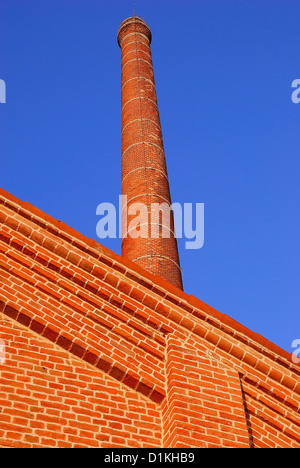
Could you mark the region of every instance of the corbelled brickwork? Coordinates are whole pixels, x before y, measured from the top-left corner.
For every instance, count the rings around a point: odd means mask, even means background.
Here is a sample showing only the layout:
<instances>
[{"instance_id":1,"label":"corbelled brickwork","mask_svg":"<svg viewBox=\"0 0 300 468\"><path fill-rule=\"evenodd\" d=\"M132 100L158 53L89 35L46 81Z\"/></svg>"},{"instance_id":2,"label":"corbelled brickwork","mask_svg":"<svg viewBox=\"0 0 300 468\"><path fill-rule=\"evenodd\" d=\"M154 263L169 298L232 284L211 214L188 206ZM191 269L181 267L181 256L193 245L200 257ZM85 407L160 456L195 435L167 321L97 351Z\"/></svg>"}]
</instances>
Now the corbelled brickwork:
<instances>
[{"instance_id":1,"label":"corbelled brickwork","mask_svg":"<svg viewBox=\"0 0 300 468\"><path fill-rule=\"evenodd\" d=\"M0 189L0 338L6 345L6 359L0 366L0 447L241 447L285 447L300 448L300 400L299 365L293 364L290 355L286 352L158 276L154 276L126 258L117 255L28 204Z\"/></svg>"},{"instance_id":2,"label":"corbelled brickwork","mask_svg":"<svg viewBox=\"0 0 300 468\"><path fill-rule=\"evenodd\" d=\"M174 227L173 214L166 211L168 222L162 217L151 217L151 205L164 203L168 208L171 204L171 199L156 92L150 46L151 38L150 28L139 17L131 17L122 23L118 33L118 42L121 48L122 66L122 90L121 94L122 108L122 194L127 197L127 202L122 211L122 227L123 231L122 254L148 271L160 276L182 290L182 280L176 239L174 235ZM145 235L134 239L130 223L138 214L141 228L146 228ZM134 210L133 203L142 203L148 211L138 213ZM154 226L157 227L157 233L153 234Z\"/></svg>"}]
</instances>

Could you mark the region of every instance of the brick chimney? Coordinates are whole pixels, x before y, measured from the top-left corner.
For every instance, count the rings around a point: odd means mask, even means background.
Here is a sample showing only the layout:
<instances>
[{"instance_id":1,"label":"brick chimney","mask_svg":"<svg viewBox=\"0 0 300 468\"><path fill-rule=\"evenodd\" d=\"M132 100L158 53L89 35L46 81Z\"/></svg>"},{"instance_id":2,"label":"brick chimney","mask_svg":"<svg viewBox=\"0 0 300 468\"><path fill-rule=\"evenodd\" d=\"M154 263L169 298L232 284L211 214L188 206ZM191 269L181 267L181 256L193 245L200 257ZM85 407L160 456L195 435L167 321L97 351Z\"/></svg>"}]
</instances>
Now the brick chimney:
<instances>
[{"instance_id":1,"label":"brick chimney","mask_svg":"<svg viewBox=\"0 0 300 468\"><path fill-rule=\"evenodd\" d=\"M157 99L155 85L150 45L151 41L151 31L142 19L134 16L123 21L118 32L118 43L121 49L122 63L121 91L122 109L122 195L127 197L127 206L123 205L122 216L122 256L126 257L148 271L165 279L182 290L182 280L176 239L174 235L174 225L173 214L170 210L171 200ZM136 210L137 206L132 203L141 203L146 209ZM157 205L164 206L158 217ZM136 227L139 219L139 229L132 229L132 223Z\"/></svg>"}]
</instances>

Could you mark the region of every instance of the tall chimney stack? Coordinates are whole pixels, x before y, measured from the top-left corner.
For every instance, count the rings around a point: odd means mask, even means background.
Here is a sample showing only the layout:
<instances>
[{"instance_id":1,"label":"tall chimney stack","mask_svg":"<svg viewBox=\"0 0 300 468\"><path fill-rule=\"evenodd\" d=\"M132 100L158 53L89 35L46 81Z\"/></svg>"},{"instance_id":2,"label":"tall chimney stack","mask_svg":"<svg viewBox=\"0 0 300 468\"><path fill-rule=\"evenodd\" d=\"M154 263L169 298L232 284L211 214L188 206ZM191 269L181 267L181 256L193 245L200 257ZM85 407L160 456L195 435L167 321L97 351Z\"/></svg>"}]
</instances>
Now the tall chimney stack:
<instances>
[{"instance_id":1,"label":"tall chimney stack","mask_svg":"<svg viewBox=\"0 0 300 468\"><path fill-rule=\"evenodd\" d=\"M182 290L182 279L178 253L177 242L174 233L174 225L173 214L170 210L171 202L170 192L157 99L155 85L150 45L151 41L151 32L149 28L141 18L134 16L123 21L118 32L118 43L121 49L122 63L121 81L122 123L122 191L123 199L127 199L127 205L122 208L122 256L126 257L148 271L165 279ZM142 237L134 236L130 223L138 216ZM165 207L164 215L153 216L153 211L158 204ZM147 207L147 213L143 210L134 212L133 203L140 203Z\"/></svg>"}]
</instances>

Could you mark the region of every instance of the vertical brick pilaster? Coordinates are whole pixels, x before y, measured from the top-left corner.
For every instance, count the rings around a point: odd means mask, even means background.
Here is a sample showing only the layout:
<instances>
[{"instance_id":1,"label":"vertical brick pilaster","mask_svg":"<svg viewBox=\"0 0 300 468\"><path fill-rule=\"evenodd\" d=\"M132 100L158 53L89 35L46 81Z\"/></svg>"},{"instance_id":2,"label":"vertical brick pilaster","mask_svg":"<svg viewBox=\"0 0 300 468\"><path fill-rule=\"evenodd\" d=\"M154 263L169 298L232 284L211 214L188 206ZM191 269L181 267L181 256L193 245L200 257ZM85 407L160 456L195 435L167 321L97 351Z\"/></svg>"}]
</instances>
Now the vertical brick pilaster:
<instances>
[{"instance_id":1,"label":"vertical brick pilaster","mask_svg":"<svg viewBox=\"0 0 300 468\"><path fill-rule=\"evenodd\" d=\"M167 214L171 201L161 127L155 85L150 45L151 41L151 33L149 27L139 17L131 17L122 22L118 35L118 42L121 49L122 61L122 88L121 92L122 104L122 194L127 196L127 206L123 207L122 220L123 239L122 244L122 255L135 262L148 271L160 276L182 290L182 280L176 239L174 235L174 224L172 212L168 216L168 224L162 216L150 219L151 207L154 203L159 204L165 204ZM132 222L138 215L141 231L141 236L133 238ZM142 203L147 209L141 212L130 212L133 203ZM153 222L157 229L157 233L153 235Z\"/></svg>"},{"instance_id":2,"label":"vertical brick pilaster","mask_svg":"<svg viewBox=\"0 0 300 468\"><path fill-rule=\"evenodd\" d=\"M249 448L249 437L246 418L238 373L224 366L219 362L212 359L204 350L188 349L175 337L169 334L166 355L166 365L167 397L163 405L163 427L164 437L163 446L173 448L191 447L212 448L224 447Z\"/></svg>"}]
</instances>

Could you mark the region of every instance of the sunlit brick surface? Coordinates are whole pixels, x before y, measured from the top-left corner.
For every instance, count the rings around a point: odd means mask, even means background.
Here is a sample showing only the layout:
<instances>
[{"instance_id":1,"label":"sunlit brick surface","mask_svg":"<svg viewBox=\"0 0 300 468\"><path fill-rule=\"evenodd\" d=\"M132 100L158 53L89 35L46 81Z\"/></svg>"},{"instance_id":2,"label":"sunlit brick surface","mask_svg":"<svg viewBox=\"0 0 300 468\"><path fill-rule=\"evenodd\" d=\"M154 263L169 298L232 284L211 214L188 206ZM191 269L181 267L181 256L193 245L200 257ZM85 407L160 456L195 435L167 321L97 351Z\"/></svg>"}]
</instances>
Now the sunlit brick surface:
<instances>
[{"instance_id":1,"label":"sunlit brick surface","mask_svg":"<svg viewBox=\"0 0 300 468\"><path fill-rule=\"evenodd\" d=\"M122 64L121 96L122 112L122 194L127 196L128 206L128 212L132 203L144 203L148 210L148 215L141 216L141 224L150 224L151 203L164 203L171 204L169 185L157 99L154 78L150 46L151 38L151 33L147 25L138 16L125 20L118 31L118 42L121 48ZM149 228L147 238L132 238L128 225L135 215L127 216L127 223L123 211L123 228L122 255L133 261L150 272L158 275L167 280L172 284L182 289L182 281L176 240L174 236L174 230L173 217L171 216L167 237L163 237L162 226L158 239L154 239Z\"/></svg>"},{"instance_id":2,"label":"sunlit brick surface","mask_svg":"<svg viewBox=\"0 0 300 468\"><path fill-rule=\"evenodd\" d=\"M153 275L127 259L119 256L30 205L0 189L0 341L5 344L5 358L0 365L0 447L201 447L272 448L287 447L300 448L300 367L294 363L288 353L192 296L188 295L160 277Z\"/></svg>"}]
</instances>

